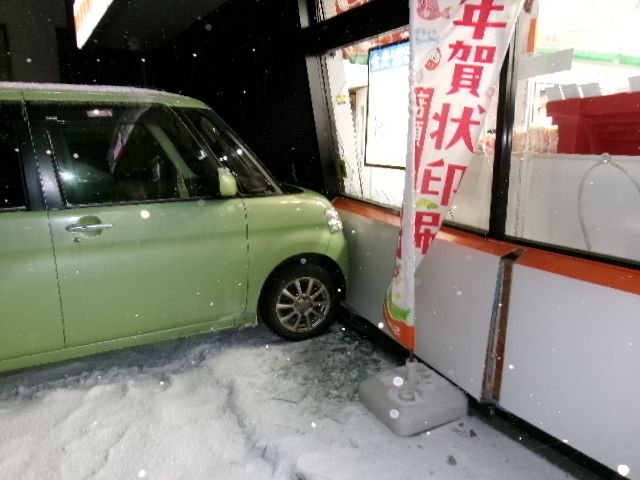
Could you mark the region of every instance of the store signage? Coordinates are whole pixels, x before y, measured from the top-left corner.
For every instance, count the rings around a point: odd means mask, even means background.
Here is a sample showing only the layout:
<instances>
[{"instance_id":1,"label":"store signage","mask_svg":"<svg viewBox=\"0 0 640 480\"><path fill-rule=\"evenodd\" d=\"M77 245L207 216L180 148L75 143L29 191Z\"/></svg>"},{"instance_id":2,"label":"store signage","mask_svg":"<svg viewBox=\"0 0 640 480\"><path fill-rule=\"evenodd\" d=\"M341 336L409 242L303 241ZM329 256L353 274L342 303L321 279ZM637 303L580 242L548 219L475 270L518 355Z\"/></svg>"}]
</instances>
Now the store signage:
<instances>
[{"instance_id":1,"label":"store signage","mask_svg":"<svg viewBox=\"0 0 640 480\"><path fill-rule=\"evenodd\" d=\"M462 177L472 157L474 145L480 134L502 63L524 0L410 0L411 57L410 74L410 126L404 204L393 279L384 302L384 314L387 325L396 339L412 350L414 346L415 302L415 270L427 252L441 225Z\"/></svg>"},{"instance_id":2,"label":"store signage","mask_svg":"<svg viewBox=\"0 0 640 480\"><path fill-rule=\"evenodd\" d=\"M80 50L85 44L113 1L114 0L74 0L73 7L74 19L77 45Z\"/></svg>"},{"instance_id":3,"label":"store signage","mask_svg":"<svg viewBox=\"0 0 640 480\"><path fill-rule=\"evenodd\" d=\"M410 48L408 43L398 45L390 46L380 50L372 51L370 55L369 66L370 73L376 73L381 71L400 67L409 66L410 60Z\"/></svg>"},{"instance_id":4,"label":"store signage","mask_svg":"<svg viewBox=\"0 0 640 480\"><path fill-rule=\"evenodd\" d=\"M407 140L409 121L409 74L410 52L409 41L380 48L369 51L369 72L367 138L365 156L365 163L369 165L404 168L406 163Z\"/></svg>"}]
</instances>

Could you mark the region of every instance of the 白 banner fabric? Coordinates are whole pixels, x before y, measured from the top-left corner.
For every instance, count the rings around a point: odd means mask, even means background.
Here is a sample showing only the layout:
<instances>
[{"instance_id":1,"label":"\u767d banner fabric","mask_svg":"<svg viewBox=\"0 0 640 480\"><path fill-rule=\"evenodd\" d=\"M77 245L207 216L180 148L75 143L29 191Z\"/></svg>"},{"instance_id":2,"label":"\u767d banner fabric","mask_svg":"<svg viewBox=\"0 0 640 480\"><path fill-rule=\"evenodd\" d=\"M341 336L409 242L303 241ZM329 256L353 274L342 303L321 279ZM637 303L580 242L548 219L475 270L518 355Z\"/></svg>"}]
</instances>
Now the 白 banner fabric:
<instances>
[{"instance_id":1,"label":"\u767d banner fabric","mask_svg":"<svg viewBox=\"0 0 640 480\"><path fill-rule=\"evenodd\" d=\"M415 347L415 270L427 252L439 229L473 153L475 143L478 139L523 0L410 0L410 51L411 56L410 79L410 122L406 172L405 194L394 274L384 304L384 316L388 327L396 339L410 349Z\"/></svg>"}]
</instances>

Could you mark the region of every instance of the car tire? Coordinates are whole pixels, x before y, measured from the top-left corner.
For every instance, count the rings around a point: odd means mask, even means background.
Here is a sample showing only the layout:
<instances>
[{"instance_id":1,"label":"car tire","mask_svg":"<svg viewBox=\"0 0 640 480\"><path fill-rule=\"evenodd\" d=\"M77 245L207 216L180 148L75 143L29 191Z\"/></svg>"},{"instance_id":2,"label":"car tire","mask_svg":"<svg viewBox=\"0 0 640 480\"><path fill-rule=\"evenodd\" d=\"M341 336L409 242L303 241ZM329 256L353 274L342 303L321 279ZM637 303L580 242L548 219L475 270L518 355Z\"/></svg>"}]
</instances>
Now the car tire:
<instances>
[{"instance_id":1,"label":"car tire","mask_svg":"<svg viewBox=\"0 0 640 480\"><path fill-rule=\"evenodd\" d=\"M281 271L271 278L265 286L262 294L260 308L262 319L266 326L274 333L284 339L291 341L301 341L321 335L334 323L338 316L339 304L339 293L335 282L325 269L317 265L307 264L293 266Z\"/></svg>"}]
</instances>

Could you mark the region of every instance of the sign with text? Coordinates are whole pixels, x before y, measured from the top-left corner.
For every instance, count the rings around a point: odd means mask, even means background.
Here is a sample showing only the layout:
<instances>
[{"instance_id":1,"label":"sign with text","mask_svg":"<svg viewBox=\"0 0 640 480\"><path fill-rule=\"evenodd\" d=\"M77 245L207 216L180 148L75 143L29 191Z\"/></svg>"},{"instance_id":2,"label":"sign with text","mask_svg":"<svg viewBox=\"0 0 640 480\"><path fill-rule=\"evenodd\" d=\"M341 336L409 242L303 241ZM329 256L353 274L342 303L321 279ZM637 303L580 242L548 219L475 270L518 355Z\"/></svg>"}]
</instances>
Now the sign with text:
<instances>
[{"instance_id":1,"label":"sign with text","mask_svg":"<svg viewBox=\"0 0 640 480\"><path fill-rule=\"evenodd\" d=\"M471 159L475 143L478 139L506 51L524 0L410 0L410 40L411 52L410 75L410 136L402 219L393 278L383 305L385 320L394 337L410 349L414 349L415 299L415 270L427 252L441 225L462 177Z\"/></svg>"},{"instance_id":2,"label":"sign with text","mask_svg":"<svg viewBox=\"0 0 640 480\"><path fill-rule=\"evenodd\" d=\"M409 71L410 53L409 41L398 44L376 49L369 52L369 75L367 133L365 160L366 165L400 167L405 167L406 162L409 115L408 103L409 97Z\"/></svg>"},{"instance_id":3,"label":"sign with text","mask_svg":"<svg viewBox=\"0 0 640 480\"><path fill-rule=\"evenodd\" d=\"M73 5L73 11L77 45L80 50L83 47L114 0L74 0Z\"/></svg>"}]
</instances>

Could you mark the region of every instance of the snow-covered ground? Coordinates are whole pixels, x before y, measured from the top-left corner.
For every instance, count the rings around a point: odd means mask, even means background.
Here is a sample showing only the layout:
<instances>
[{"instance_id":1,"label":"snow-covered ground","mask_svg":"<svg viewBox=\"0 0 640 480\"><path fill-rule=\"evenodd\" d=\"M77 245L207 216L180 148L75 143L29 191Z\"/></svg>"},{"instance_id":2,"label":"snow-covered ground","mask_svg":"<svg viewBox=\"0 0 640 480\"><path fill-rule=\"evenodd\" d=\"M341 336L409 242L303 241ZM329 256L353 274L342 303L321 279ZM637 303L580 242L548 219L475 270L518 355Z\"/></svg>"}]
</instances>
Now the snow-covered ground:
<instances>
[{"instance_id":1,"label":"snow-covered ground","mask_svg":"<svg viewBox=\"0 0 640 480\"><path fill-rule=\"evenodd\" d=\"M16 373L0 377L0 479L189 479L379 480L420 479L545 479L570 478L568 474L473 416L409 438L396 437L357 400L358 383L381 370L397 366L396 361L356 334L337 326L324 337L300 343L284 343L262 327L233 330L119 351Z\"/></svg>"}]
</instances>

